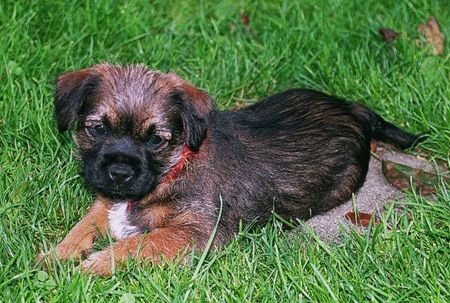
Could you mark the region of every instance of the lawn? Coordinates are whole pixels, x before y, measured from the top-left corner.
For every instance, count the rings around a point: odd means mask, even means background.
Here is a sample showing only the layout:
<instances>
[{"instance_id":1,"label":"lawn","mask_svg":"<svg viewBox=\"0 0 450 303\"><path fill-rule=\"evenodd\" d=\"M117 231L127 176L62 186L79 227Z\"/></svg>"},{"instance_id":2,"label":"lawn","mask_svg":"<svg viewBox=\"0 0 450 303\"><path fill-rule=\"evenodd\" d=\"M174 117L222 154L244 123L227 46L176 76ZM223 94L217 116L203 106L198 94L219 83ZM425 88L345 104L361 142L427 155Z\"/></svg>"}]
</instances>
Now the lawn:
<instances>
[{"instance_id":1,"label":"lawn","mask_svg":"<svg viewBox=\"0 0 450 303\"><path fill-rule=\"evenodd\" d=\"M59 73L106 61L116 63L143 63L163 71L174 71L210 93L217 100L217 109L230 109L237 105L250 104L267 95L289 87L308 87L365 103L395 123L414 132L429 132L429 137L420 147L421 154L449 164L450 128L450 2L445 0L377 1L310 0L292 1L150 1L22 1L2 0L0 6L0 302L81 302L185 302L334 302L450 302L450 189L440 185L435 201L409 193L401 214L390 207L379 224L363 233L345 234L340 244L323 243L314 234L300 230L294 233L283 231L275 220L259 231L244 231L223 251L210 253L205 259L195 258L187 267L175 263L144 268L135 264L109 278L90 277L79 273L76 262L57 264L45 272L35 266L35 253L58 242L85 212L92 198L79 176L70 134L58 134L53 117L53 82ZM436 16L447 39L443 57L431 56L428 49L416 47L417 26L431 16ZM380 27L393 28L402 33L400 38L392 43L383 42L378 33Z\"/></svg>"}]
</instances>

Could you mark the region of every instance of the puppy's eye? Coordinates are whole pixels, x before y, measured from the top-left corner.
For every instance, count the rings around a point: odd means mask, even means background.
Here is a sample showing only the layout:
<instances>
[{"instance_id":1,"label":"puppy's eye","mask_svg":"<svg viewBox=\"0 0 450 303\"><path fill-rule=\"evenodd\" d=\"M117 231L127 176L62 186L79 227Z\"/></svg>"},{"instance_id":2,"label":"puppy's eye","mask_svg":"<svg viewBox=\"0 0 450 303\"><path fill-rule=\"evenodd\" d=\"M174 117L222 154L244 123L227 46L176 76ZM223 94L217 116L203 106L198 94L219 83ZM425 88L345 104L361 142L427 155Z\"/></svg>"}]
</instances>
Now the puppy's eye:
<instances>
[{"instance_id":1,"label":"puppy's eye","mask_svg":"<svg viewBox=\"0 0 450 303\"><path fill-rule=\"evenodd\" d=\"M105 135L107 133L107 129L105 125L102 123L98 123L100 124L97 124L90 126L87 127L87 131L93 136Z\"/></svg>"},{"instance_id":2,"label":"puppy's eye","mask_svg":"<svg viewBox=\"0 0 450 303\"><path fill-rule=\"evenodd\" d=\"M166 143L166 140L162 137L154 134L149 137L148 142L149 146L154 149L158 148L162 146Z\"/></svg>"}]
</instances>

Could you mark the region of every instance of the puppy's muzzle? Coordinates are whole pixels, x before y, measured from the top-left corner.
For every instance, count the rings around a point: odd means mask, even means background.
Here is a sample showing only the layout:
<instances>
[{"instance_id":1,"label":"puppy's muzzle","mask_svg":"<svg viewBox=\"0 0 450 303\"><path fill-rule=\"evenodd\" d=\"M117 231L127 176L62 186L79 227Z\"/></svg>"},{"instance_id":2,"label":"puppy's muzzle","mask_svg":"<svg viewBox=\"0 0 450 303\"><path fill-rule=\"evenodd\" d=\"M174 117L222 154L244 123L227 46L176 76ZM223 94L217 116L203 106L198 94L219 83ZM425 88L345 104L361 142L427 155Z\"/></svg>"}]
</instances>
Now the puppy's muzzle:
<instances>
[{"instance_id":1,"label":"puppy's muzzle","mask_svg":"<svg viewBox=\"0 0 450 303\"><path fill-rule=\"evenodd\" d=\"M138 179L141 171L140 167L143 160L136 146L127 140L119 140L106 147L102 158L101 159L101 168L105 177L110 180L114 184L119 186L132 183L136 179Z\"/></svg>"}]
</instances>

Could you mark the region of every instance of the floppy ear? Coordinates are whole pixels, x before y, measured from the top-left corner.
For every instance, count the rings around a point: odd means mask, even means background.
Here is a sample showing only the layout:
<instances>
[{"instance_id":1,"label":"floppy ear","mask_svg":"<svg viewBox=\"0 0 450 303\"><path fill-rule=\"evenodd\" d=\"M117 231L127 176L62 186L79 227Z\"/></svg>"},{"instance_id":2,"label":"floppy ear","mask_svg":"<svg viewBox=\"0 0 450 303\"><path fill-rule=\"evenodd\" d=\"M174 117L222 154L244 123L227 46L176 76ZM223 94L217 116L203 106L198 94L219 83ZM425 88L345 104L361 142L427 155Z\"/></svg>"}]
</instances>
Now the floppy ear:
<instances>
[{"instance_id":1,"label":"floppy ear","mask_svg":"<svg viewBox=\"0 0 450 303\"><path fill-rule=\"evenodd\" d=\"M99 81L97 77L90 74L90 69L83 69L78 71L68 72L63 74L58 77L55 90L55 115L59 131L62 132L66 131L75 121L79 113L84 100L95 90Z\"/></svg>"},{"instance_id":2,"label":"floppy ear","mask_svg":"<svg viewBox=\"0 0 450 303\"><path fill-rule=\"evenodd\" d=\"M187 82L184 82L172 97L175 99L177 104L181 110L181 117L185 134L186 145L193 151L198 151L199 148L206 134L209 117L213 110L212 100L210 98L206 93Z\"/></svg>"}]
</instances>

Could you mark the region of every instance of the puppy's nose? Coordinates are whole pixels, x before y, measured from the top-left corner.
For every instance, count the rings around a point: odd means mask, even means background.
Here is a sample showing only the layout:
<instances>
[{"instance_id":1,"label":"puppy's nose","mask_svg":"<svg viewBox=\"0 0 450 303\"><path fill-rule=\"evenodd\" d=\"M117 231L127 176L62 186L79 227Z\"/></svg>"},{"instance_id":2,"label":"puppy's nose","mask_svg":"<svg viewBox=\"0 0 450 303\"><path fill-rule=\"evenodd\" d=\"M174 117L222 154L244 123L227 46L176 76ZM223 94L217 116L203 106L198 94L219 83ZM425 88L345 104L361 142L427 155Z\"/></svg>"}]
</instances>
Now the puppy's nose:
<instances>
[{"instance_id":1,"label":"puppy's nose","mask_svg":"<svg viewBox=\"0 0 450 303\"><path fill-rule=\"evenodd\" d=\"M113 181L117 183L123 183L128 181L133 177L135 173L133 169L130 165L123 163L114 163L109 166L107 171L108 171L109 178Z\"/></svg>"}]
</instances>

